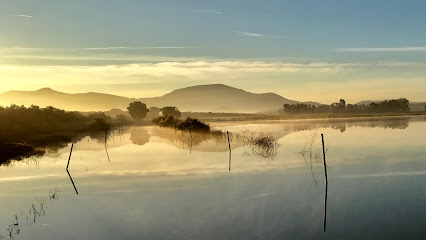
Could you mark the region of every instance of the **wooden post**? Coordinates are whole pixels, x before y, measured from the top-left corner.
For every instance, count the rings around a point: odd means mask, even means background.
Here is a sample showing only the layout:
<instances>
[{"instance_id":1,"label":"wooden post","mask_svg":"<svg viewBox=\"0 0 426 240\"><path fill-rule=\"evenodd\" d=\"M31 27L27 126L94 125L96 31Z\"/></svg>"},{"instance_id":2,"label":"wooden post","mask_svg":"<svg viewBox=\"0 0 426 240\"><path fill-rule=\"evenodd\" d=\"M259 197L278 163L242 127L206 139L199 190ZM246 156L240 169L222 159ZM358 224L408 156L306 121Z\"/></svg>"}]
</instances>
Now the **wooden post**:
<instances>
[{"instance_id":1,"label":"wooden post","mask_svg":"<svg viewBox=\"0 0 426 240\"><path fill-rule=\"evenodd\" d=\"M326 160L325 147L324 142L324 138L323 134L321 134L322 140L323 156L324 164L324 168L326 183L327 181L327 169Z\"/></svg>"},{"instance_id":2,"label":"wooden post","mask_svg":"<svg viewBox=\"0 0 426 240\"><path fill-rule=\"evenodd\" d=\"M322 140L323 157L324 163L325 182L325 192L324 209L324 221L323 232L327 231L326 230L326 225L327 207L327 202L328 184L327 169L326 158L325 149L324 138L323 134L321 134Z\"/></svg>"},{"instance_id":3,"label":"wooden post","mask_svg":"<svg viewBox=\"0 0 426 240\"><path fill-rule=\"evenodd\" d=\"M231 150L230 141L229 132L227 131L228 142L229 150L229 171L231 171Z\"/></svg>"},{"instance_id":4,"label":"wooden post","mask_svg":"<svg viewBox=\"0 0 426 240\"><path fill-rule=\"evenodd\" d=\"M229 133L227 130L228 143L229 147L229 151L231 152L230 140Z\"/></svg>"},{"instance_id":5,"label":"wooden post","mask_svg":"<svg viewBox=\"0 0 426 240\"><path fill-rule=\"evenodd\" d=\"M72 147L71 148L69 157L68 162L66 169L68 170L69 165L72 153L73 149L73 144L72 142Z\"/></svg>"},{"instance_id":6,"label":"wooden post","mask_svg":"<svg viewBox=\"0 0 426 240\"><path fill-rule=\"evenodd\" d=\"M72 184L75 190L77 195L78 195L78 191L75 185L70 173L69 173L68 169L66 170L68 174Z\"/></svg>"},{"instance_id":7,"label":"wooden post","mask_svg":"<svg viewBox=\"0 0 426 240\"><path fill-rule=\"evenodd\" d=\"M107 139L108 129L106 129L105 142L105 148L108 160L110 163L110 158L107 150L108 146L107 148Z\"/></svg>"}]
</instances>

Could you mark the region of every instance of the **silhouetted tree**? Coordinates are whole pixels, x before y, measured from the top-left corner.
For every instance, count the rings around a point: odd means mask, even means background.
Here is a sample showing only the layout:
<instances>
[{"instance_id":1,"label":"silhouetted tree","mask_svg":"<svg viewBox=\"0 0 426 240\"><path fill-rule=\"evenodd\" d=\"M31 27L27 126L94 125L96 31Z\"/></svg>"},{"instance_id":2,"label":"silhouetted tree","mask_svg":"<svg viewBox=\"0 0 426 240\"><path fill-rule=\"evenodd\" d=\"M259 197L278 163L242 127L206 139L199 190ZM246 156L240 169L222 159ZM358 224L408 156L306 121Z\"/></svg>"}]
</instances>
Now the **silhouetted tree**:
<instances>
[{"instance_id":1,"label":"silhouetted tree","mask_svg":"<svg viewBox=\"0 0 426 240\"><path fill-rule=\"evenodd\" d=\"M169 115L174 117L175 118L179 118L181 117L181 113L177 107L172 106L169 106L161 108L161 110L160 110L163 116Z\"/></svg>"},{"instance_id":2,"label":"silhouetted tree","mask_svg":"<svg viewBox=\"0 0 426 240\"><path fill-rule=\"evenodd\" d=\"M339 112L344 112L346 109L346 103L344 99L340 99L338 107L339 108Z\"/></svg>"},{"instance_id":3,"label":"silhouetted tree","mask_svg":"<svg viewBox=\"0 0 426 240\"><path fill-rule=\"evenodd\" d=\"M139 101L134 102L130 103L128 108L129 113L134 120L140 120L144 119L149 111L149 109L145 106L147 105Z\"/></svg>"},{"instance_id":4,"label":"silhouetted tree","mask_svg":"<svg viewBox=\"0 0 426 240\"><path fill-rule=\"evenodd\" d=\"M330 105L321 105L317 107L310 105L302 103L292 104L284 104L283 108L284 112L289 113L378 113L401 112L406 112L410 111L409 104L409 100L403 98L395 99L387 100L380 102L372 102L368 105L354 105L350 104L346 105L345 99L340 99L339 103L334 103Z\"/></svg>"}]
</instances>

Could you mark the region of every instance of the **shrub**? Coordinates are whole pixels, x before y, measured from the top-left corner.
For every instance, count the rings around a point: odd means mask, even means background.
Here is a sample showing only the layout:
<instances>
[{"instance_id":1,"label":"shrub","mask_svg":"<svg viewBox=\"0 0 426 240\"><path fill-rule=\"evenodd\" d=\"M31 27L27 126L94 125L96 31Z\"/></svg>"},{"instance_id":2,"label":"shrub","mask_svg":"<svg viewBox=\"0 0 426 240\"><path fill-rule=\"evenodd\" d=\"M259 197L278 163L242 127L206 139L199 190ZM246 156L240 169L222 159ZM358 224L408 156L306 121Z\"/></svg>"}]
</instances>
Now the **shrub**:
<instances>
[{"instance_id":1,"label":"shrub","mask_svg":"<svg viewBox=\"0 0 426 240\"><path fill-rule=\"evenodd\" d=\"M207 124L198 120L199 119L191 118L189 117L182 121L182 120L177 119L172 116L168 115L164 116L161 116L153 119L153 123L160 126L173 128L184 131L188 131L190 130L194 132L213 133L217 134L221 131L216 131L212 132L210 126Z\"/></svg>"}]
</instances>

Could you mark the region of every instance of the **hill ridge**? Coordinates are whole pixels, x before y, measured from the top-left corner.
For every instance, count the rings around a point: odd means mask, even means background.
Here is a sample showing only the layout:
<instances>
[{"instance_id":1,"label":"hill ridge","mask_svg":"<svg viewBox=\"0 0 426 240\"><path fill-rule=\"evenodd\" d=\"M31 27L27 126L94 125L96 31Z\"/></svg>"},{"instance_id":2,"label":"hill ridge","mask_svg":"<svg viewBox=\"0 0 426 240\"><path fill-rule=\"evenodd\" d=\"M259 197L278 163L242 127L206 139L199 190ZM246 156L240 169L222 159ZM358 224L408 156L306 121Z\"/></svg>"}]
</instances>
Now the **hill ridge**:
<instances>
[{"instance_id":1,"label":"hill ridge","mask_svg":"<svg viewBox=\"0 0 426 240\"><path fill-rule=\"evenodd\" d=\"M278 94L272 92L262 93L254 93L241 89L223 84L205 84L176 89L162 96L147 98L129 98L111 94L94 92L80 93L67 93L56 91L51 88L43 88L33 91L11 91L0 94L0 105L7 106L13 103L19 105L28 105L35 104L41 107L54 105L53 106L67 110L90 111L104 111L116 108L125 110L130 102L135 101L142 101L149 107L177 106L181 111L204 112L245 112L249 113L276 110L280 108L286 103L298 103L298 101L287 99Z\"/></svg>"}]
</instances>

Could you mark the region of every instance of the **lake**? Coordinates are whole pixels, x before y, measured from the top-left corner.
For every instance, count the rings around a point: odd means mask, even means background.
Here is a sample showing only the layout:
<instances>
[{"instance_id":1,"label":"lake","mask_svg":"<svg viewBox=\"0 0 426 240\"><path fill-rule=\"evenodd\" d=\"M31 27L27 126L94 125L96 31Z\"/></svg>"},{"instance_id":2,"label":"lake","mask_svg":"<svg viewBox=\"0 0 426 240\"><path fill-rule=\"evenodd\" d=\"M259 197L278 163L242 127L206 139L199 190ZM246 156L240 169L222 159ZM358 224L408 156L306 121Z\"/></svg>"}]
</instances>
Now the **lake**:
<instances>
[{"instance_id":1,"label":"lake","mask_svg":"<svg viewBox=\"0 0 426 240\"><path fill-rule=\"evenodd\" d=\"M212 122L212 128L230 132L231 155L226 136L209 136L153 126L120 128L110 132L105 143L105 136L87 136L75 142L67 174L66 168L72 143L62 149L51 150L44 157L23 159L0 167L0 239L101 239L424 239L426 235L426 120L424 116L379 118L289 121L245 122ZM246 139L262 133L278 140L273 150L266 150L248 145ZM321 132L325 141L328 181L326 193L321 140ZM324 216L326 212L326 229L324 233ZM327 210L325 211L325 196L327 192Z\"/></svg>"}]
</instances>

